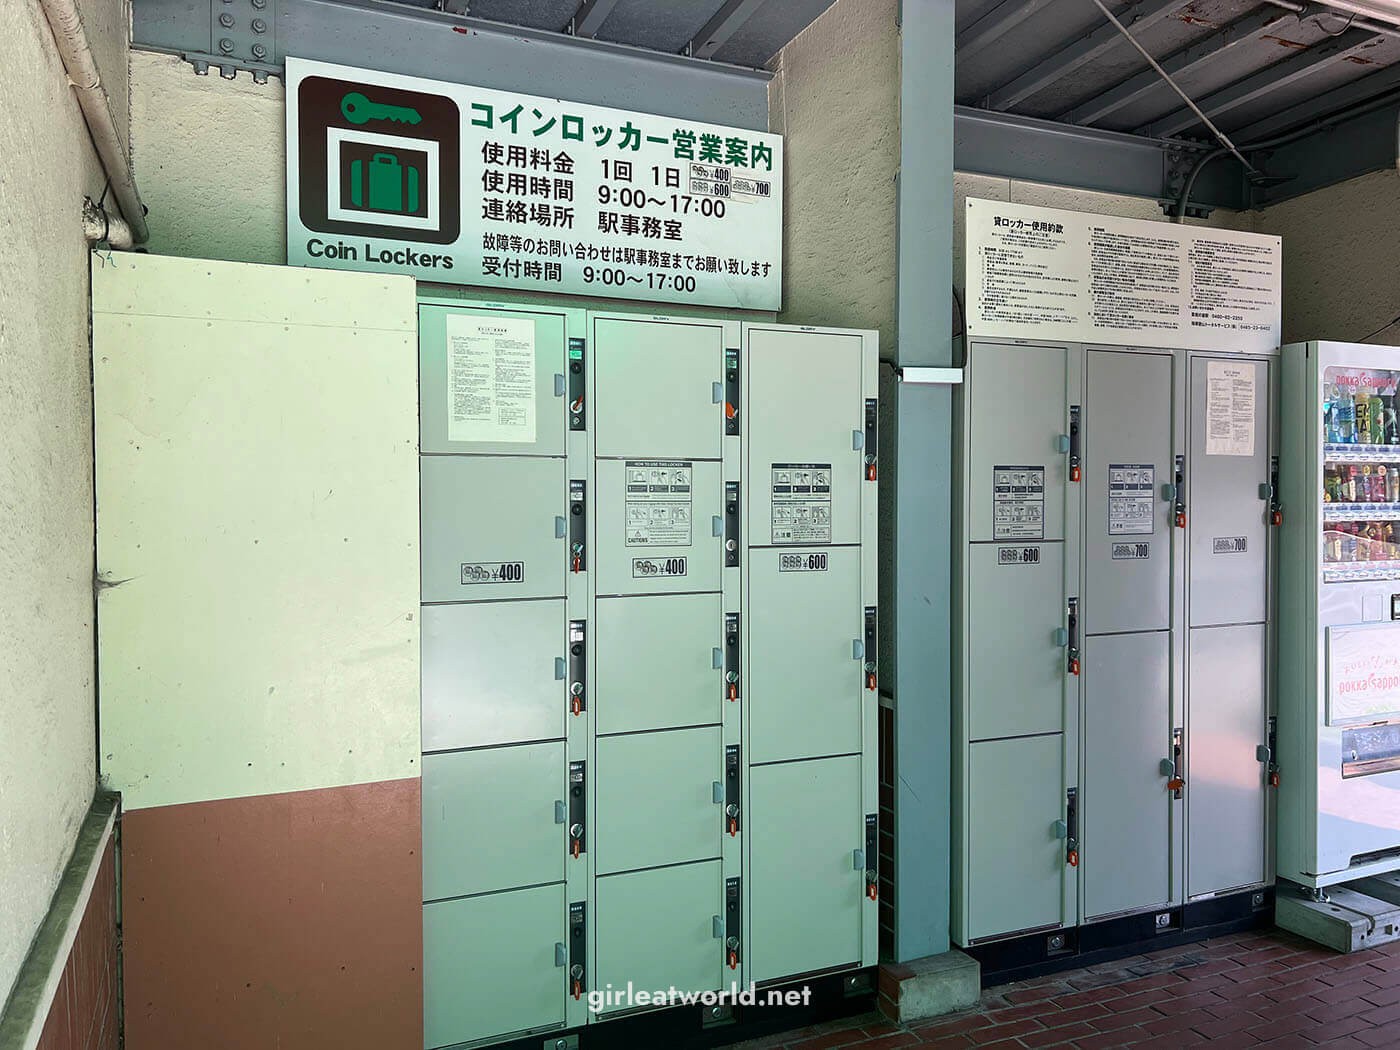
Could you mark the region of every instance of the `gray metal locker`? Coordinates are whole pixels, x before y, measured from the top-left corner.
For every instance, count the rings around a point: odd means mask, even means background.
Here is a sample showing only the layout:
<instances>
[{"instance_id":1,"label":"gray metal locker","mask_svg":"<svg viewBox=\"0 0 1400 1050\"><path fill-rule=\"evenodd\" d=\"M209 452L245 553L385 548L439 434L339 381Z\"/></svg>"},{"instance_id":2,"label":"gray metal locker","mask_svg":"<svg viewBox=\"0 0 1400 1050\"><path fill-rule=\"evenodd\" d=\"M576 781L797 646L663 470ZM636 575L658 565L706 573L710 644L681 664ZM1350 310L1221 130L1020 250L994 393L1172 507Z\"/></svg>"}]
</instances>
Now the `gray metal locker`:
<instances>
[{"instance_id":1,"label":"gray metal locker","mask_svg":"<svg viewBox=\"0 0 1400 1050\"><path fill-rule=\"evenodd\" d=\"M723 428L724 330L720 323L602 316L593 318L592 363L595 392L591 421L595 439L595 455L601 458L644 457L656 459L720 459Z\"/></svg>"},{"instance_id":2,"label":"gray metal locker","mask_svg":"<svg viewBox=\"0 0 1400 1050\"><path fill-rule=\"evenodd\" d=\"M720 462L696 460L630 459L595 462L596 525L593 545L597 595L647 594L720 590L724 557L723 540L724 487Z\"/></svg>"},{"instance_id":3,"label":"gray metal locker","mask_svg":"<svg viewBox=\"0 0 1400 1050\"><path fill-rule=\"evenodd\" d=\"M596 732L601 735L656 730L720 723L723 713L723 671L715 654L723 644L722 598L718 593L640 598L601 598L595 605L594 631L597 642L593 674L592 707Z\"/></svg>"},{"instance_id":4,"label":"gray metal locker","mask_svg":"<svg viewBox=\"0 0 1400 1050\"><path fill-rule=\"evenodd\" d=\"M1173 758L1170 681L1170 633L1159 632L1088 637L1084 650L1083 774L1080 783L1081 863L1085 921L1168 902L1171 892L1171 830L1173 794L1167 787L1174 772L1163 764Z\"/></svg>"},{"instance_id":5,"label":"gray metal locker","mask_svg":"<svg viewBox=\"0 0 1400 1050\"><path fill-rule=\"evenodd\" d=\"M1064 882L1067 868L1066 799L1062 735L1052 734L974 743L968 747L966 819L974 831L964 877L968 901L965 936L968 941L1025 930L1051 928L1073 920L1064 912Z\"/></svg>"},{"instance_id":6,"label":"gray metal locker","mask_svg":"<svg viewBox=\"0 0 1400 1050\"><path fill-rule=\"evenodd\" d=\"M503 599L564 596L565 590L565 528L567 509L565 462L561 459L472 456L424 456L420 460L422 597L423 602L494 601Z\"/></svg>"},{"instance_id":7,"label":"gray metal locker","mask_svg":"<svg viewBox=\"0 0 1400 1050\"><path fill-rule=\"evenodd\" d=\"M847 756L756 767L750 771L747 837L749 855L747 979L759 982L861 961L864 888L864 822L861 810L860 756Z\"/></svg>"},{"instance_id":8,"label":"gray metal locker","mask_svg":"<svg viewBox=\"0 0 1400 1050\"><path fill-rule=\"evenodd\" d=\"M1065 623L1064 543L1010 544L972 544L967 550L966 628L967 660L966 687L968 694L966 737L971 741L1063 731L1066 670Z\"/></svg>"},{"instance_id":9,"label":"gray metal locker","mask_svg":"<svg viewBox=\"0 0 1400 1050\"><path fill-rule=\"evenodd\" d=\"M567 646L565 605L562 599L424 606L422 610L422 749L432 751L561 738L565 735L566 687L558 661L564 658Z\"/></svg>"},{"instance_id":10,"label":"gray metal locker","mask_svg":"<svg viewBox=\"0 0 1400 1050\"><path fill-rule=\"evenodd\" d=\"M425 1048L434 1048L562 1025L565 1017L566 973L562 953L567 942L565 888L556 884L424 905L424 998Z\"/></svg>"},{"instance_id":11,"label":"gray metal locker","mask_svg":"<svg viewBox=\"0 0 1400 1050\"><path fill-rule=\"evenodd\" d=\"M719 726L598 738L596 745L593 847L597 875L712 858L720 855L723 814L723 744Z\"/></svg>"},{"instance_id":12,"label":"gray metal locker","mask_svg":"<svg viewBox=\"0 0 1400 1050\"><path fill-rule=\"evenodd\" d=\"M1195 357L1190 364L1190 444L1186 478L1189 531L1189 622L1192 627L1239 623L1261 623L1267 618L1270 460L1269 361ZM1253 420L1245 419L1242 402L1231 388L1236 383L1253 390Z\"/></svg>"},{"instance_id":13,"label":"gray metal locker","mask_svg":"<svg viewBox=\"0 0 1400 1050\"><path fill-rule=\"evenodd\" d=\"M725 980L724 907L724 880L720 860L605 876L596 881L593 916L596 943L595 988L625 988L630 981L638 988L699 992L719 989Z\"/></svg>"},{"instance_id":14,"label":"gray metal locker","mask_svg":"<svg viewBox=\"0 0 1400 1050\"><path fill-rule=\"evenodd\" d=\"M749 761L755 763L860 752L862 745L862 706L865 694L862 653L861 550L855 546L811 550L749 550L748 555L749 589L745 617L748 624L746 714L749 720Z\"/></svg>"},{"instance_id":15,"label":"gray metal locker","mask_svg":"<svg viewBox=\"0 0 1400 1050\"><path fill-rule=\"evenodd\" d=\"M1065 538L1064 506L1069 432L1065 404L1070 351L1066 346L1022 346L978 343L969 363L979 402L968 411L966 446L968 541L1032 542ZM1041 473L1040 484L1024 492L998 491L998 474L1009 468Z\"/></svg>"},{"instance_id":16,"label":"gray metal locker","mask_svg":"<svg viewBox=\"0 0 1400 1050\"><path fill-rule=\"evenodd\" d=\"M866 415L862 391L863 341L859 333L828 333L750 326L746 327L744 399L748 406L744 454L746 467L747 541L752 546L855 544L861 543L861 486L864 479L862 446ZM782 491L775 502L775 488L810 491ZM809 476L810 485L796 478L798 474Z\"/></svg>"},{"instance_id":17,"label":"gray metal locker","mask_svg":"<svg viewBox=\"0 0 1400 1050\"><path fill-rule=\"evenodd\" d=\"M1084 407L1085 571L1084 627L1087 634L1168 629L1170 625L1171 557L1174 503L1166 498L1162 486L1173 483L1172 402L1173 367L1171 355L1089 349L1086 353L1086 403Z\"/></svg>"},{"instance_id":18,"label":"gray metal locker","mask_svg":"<svg viewBox=\"0 0 1400 1050\"><path fill-rule=\"evenodd\" d=\"M426 901L557 881L564 879L566 774L564 743L556 742L424 755L422 768L423 892Z\"/></svg>"},{"instance_id":19,"label":"gray metal locker","mask_svg":"<svg viewBox=\"0 0 1400 1050\"><path fill-rule=\"evenodd\" d=\"M1187 894L1193 896L1259 884L1266 880L1267 767L1256 749L1267 741L1267 626L1256 624L1193 630L1189 632L1189 700L1185 805L1187 809Z\"/></svg>"},{"instance_id":20,"label":"gray metal locker","mask_svg":"<svg viewBox=\"0 0 1400 1050\"><path fill-rule=\"evenodd\" d=\"M465 302L453 305L419 304L420 451L424 453L459 453L556 456L565 455L567 311L486 309Z\"/></svg>"}]
</instances>

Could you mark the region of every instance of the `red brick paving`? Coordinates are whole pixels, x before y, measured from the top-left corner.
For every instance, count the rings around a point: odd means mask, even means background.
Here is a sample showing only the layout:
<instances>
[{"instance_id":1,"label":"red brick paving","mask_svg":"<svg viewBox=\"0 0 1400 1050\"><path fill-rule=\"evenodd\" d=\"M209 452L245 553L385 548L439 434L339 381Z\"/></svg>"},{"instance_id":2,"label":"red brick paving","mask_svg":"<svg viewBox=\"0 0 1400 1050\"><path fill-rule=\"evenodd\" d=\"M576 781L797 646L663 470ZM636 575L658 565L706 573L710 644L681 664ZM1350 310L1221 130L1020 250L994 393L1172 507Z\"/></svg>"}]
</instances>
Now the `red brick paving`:
<instances>
[{"instance_id":1,"label":"red brick paving","mask_svg":"<svg viewBox=\"0 0 1400 1050\"><path fill-rule=\"evenodd\" d=\"M1124 1046L1140 1050L1211 1045L1226 1048L1266 1047L1276 1050L1400 1048L1400 942L1350 955L1339 955L1280 930L1238 934L1029 981L986 989L976 1009L901 1028L874 1014L738 1045L749 1050L877 1050L928 1047L950 1050L1016 1050L1051 1047L1085 1050Z\"/></svg>"}]
</instances>

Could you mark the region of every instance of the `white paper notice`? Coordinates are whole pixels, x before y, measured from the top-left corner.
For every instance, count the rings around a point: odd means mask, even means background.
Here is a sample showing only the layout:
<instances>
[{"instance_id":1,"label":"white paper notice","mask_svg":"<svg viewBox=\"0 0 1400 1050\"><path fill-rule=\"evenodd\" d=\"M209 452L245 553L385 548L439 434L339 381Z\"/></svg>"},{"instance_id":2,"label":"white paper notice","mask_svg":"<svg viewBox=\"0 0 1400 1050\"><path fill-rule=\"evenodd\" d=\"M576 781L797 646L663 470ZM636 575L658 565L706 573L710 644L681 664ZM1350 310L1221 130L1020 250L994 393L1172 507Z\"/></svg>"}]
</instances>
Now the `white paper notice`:
<instances>
[{"instance_id":1,"label":"white paper notice","mask_svg":"<svg viewBox=\"0 0 1400 1050\"><path fill-rule=\"evenodd\" d=\"M535 384L535 329L531 320L450 315L446 319L448 398L448 437L449 441L529 443L536 439Z\"/></svg>"},{"instance_id":2,"label":"white paper notice","mask_svg":"<svg viewBox=\"0 0 1400 1050\"><path fill-rule=\"evenodd\" d=\"M1217 455L1251 457L1255 454L1256 388L1256 367L1254 363L1211 360L1208 365L1207 386L1206 455Z\"/></svg>"}]
</instances>

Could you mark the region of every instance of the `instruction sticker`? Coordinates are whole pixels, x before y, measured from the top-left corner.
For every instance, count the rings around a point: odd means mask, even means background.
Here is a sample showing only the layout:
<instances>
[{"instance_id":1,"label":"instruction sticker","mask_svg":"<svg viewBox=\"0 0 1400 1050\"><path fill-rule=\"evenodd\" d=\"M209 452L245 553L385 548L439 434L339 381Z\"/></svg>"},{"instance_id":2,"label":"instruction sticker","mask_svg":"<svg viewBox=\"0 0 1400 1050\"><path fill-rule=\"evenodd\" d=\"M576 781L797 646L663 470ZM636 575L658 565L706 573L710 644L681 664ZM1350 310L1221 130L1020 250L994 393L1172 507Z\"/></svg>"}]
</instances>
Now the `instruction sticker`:
<instances>
[{"instance_id":1,"label":"instruction sticker","mask_svg":"<svg viewBox=\"0 0 1400 1050\"><path fill-rule=\"evenodd\" d=\"M994 476L993 485L993 539L1044 539L1045 518L1044 465L1031 466L999 465L993 467Z\"/></svg>"},{"instance_id":2,"label":"instruction sticker","mask_svg":"<svg viewBox=\"0 0 1400 1050\"><path fill-rule=\"evenodd\" d=\"M1108 529L1110 535L1151 535L1154 531L1155 466L1140 464L1109 464Z\"/></svg>"},{"instance_id":3,"label":"instruction sticker","mask_svg":"<svg viewBox=\"0 0 1400 1050\"><path fill-rule=\"evenodd\" d=\"M446 318L448 417L448 440L470 442L529 443L536 441L535 370L535 326L531 320L449 314Z\"/></svg>"},{"instance_id":4,"label":"instruction sticker","mask_svg":"<svg viewBox=\"0 0 1400 1050\"><path fill-rule=\"evenodd\" d=\"M1251 362L1236 362L1213 360L1208 363L1207 384L1206 455L1253 457L1255 451L1256 383L1256 365Z\"/></svg>"},{"instance_id":5,"label":"instruction sticker","mask_svg":"<svg viewBox=\"0 0 1400 1050\"><path fill-rule=\"evenodd\" d=\"M828 544L832 542L832 464L771 464L771 538L773 543L817 543Z\"/></svg>"},{"instance_id":6,"label":"instruction sticker","mask_svg":"<svg viewBox=\"0 0 1400 1050\"><path fill-rule=\"evenodd\" d=\"M687 547L691 545L693 463L686 461L627 461L625 465L626 477L625 519L627 546Z\"/></svg>"}]
</instances>

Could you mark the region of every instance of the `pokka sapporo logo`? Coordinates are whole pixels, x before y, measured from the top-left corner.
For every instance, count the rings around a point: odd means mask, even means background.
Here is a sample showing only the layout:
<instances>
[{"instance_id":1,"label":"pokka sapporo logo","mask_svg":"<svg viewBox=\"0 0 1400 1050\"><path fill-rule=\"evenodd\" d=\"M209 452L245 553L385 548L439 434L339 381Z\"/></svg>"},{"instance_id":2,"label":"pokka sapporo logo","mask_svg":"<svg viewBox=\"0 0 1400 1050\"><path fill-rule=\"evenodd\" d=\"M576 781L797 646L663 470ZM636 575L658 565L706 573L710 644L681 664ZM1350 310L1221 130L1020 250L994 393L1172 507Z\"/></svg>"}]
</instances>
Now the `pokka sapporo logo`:
<instances>
[{"instance_id":1,"label":"pokka sapporo logo","mask_svg":"<svg viewBox=\"0 0 1400 1050\"><path fill-rule=\"evenodd\" d=\"M301 81L298 90L299 215L306 229L352 238L367 237L432 244L450 244L458 239L461 225L460 174L460 111L448 97L312 75ZM311 238L308 255L367 262L374 249L361 241ZM426 254L421 259L444 259Z\"/></svg>"}]
</instances>

